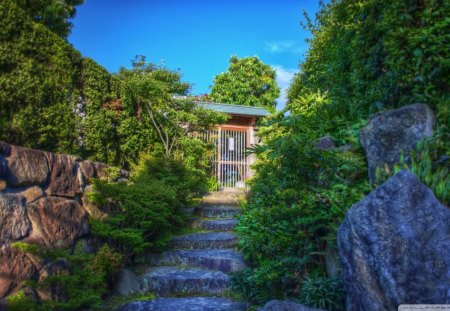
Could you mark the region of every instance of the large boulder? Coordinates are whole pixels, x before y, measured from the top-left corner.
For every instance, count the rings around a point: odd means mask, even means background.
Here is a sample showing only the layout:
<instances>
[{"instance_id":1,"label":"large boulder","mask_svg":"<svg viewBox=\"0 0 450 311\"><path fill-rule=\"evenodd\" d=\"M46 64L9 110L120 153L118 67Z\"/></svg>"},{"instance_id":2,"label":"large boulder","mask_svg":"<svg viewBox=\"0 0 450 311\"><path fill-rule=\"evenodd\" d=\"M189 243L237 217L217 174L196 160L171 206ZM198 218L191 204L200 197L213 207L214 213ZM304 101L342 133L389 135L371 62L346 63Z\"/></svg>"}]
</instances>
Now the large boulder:
<instances>
[{"instance_id":1,"label":"large boulder","mask_svg":"<svg viewBox=\"0 0 450 311\"><path fill-rule=\"evenodd\" d=\"M27 205L27 209L29 217L33 224L33 230L30 239L31 241L44 244L45 246L66 248L72 246L77 239L89 232L89 227L87 213L77 201L59 197L43 197L33 203Z\"/></svg>"},{"instance_id":2,"label":"large boulder","mask_svg":"<svg viewBox=\"0 0 450 311\"><path fill-rule=\"evenodd\" d=\"M14 248L9 243L1 242L0 240L0 299L18 290L22 286L22 282L26 280L31 280L38 281L40 265L27 254Z\"/></svg>"},{"instance_id":3,"label":"large boulder","mask_svg":"<svg viewBox=\"0 0 450 311\"><path fill-rule=\"evenodd\" d=\"M6 150L0 157L0 178L6 181L9 187L36 185L45 185L48 179L49 173L50 172L45 152L31 149L14 146L2 142L1 150Z\"/></svg>"},{"instance_id":4,"label":"large boulder","mask_svg":"<svg viewBox=\"0 0 450 311\"><path fill-rule=\"evenodd\" d=\"M77 162L78 158L74 156L66 155L59 154L47 153L48 162L50 167L50 179L49 184L46 190L47 195L54 196L74 197L76 195L81 193L82 191L78 174L78 164Z\"/></svg>"},{"instance_id":5,"label":"large boulder","mask_svg":"<svg viewBox=\"0 0 450 311\"><path fill-rule=\"evenodd\" d=\"M31 224L27 216L25 203L27 203L25 199L22 195L18 194L8 193L0 193L0 238L4 240L17 240L27 236L31 229Z\"/></svg>"},{"instance_id":6,"label":"large boulder","mask_svg":"<svg viewBox=\"0 0 450 311\"><path fill-rule=\"evenodd\" d=\"M397 310L398 304L450 304L450 209L439 202L431 191L416 178L414 174L407 171L401 171L395 175L359 202L350 208L338 230L338 239L339 253L343 263L343 274L344 284L347 291L347 310L353 311L366 310Z\"/></svg>"},{"instance_id":7,"label":"large boulder","mask_svg":"<svg viewBox=\"0 0 450 311\"><path fill-rule=\"evenodd\" d=\"M380 167L384 168L387 164L390 170L398 162L403 151L406 161L409 162L409 151L416 147L417 142L424 138L432 136L435 123L435 117L433 111L427 106L423 104L414 104L399 109L381 112L373 115L366 126L360 130L360 142L365 151L368 163L369 171L369 178L372 183L376 183L376 169Z\"/></svg>"}]
</instances>

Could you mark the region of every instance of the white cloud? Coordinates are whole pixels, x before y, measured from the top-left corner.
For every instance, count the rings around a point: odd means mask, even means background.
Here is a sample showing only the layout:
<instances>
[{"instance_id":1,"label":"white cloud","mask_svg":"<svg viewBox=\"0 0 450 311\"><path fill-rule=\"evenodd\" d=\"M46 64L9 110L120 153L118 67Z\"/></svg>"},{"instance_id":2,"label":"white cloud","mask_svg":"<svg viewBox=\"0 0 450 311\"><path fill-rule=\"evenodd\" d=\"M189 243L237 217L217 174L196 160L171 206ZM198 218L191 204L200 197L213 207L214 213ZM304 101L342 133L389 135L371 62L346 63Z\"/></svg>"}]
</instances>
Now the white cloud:
<instances>
[{"instance_id":1,"label":"white cloud","mask_svg":"<svg viewBox=\"0 0 450 311\"><path fill-rule=\"evenodd\" d=\"M296 54L301 54L305 52L307 48L307 44L301 45L294 41L272 41L270 42L266 42L264 43L265 47L265 50L270 53L284 53L286 52Z\"/></svg>"},{"instance_id":2,"label":"white cloud","mask_svg":"<svg viewBox=\"0 0 450 311\"><path fill-rule=\"evenodd\" d=\"M277 105L277 110L279 110L283 109L287 101L286 94L288 88L291 83L294 76L298 71L298 69L294 68L286 68L280 65L272 65L272 68L276 69L277 78L276 76L276 81L281 90L280 96L277 100L278 104Z\"/></svg>"}]
</instances>

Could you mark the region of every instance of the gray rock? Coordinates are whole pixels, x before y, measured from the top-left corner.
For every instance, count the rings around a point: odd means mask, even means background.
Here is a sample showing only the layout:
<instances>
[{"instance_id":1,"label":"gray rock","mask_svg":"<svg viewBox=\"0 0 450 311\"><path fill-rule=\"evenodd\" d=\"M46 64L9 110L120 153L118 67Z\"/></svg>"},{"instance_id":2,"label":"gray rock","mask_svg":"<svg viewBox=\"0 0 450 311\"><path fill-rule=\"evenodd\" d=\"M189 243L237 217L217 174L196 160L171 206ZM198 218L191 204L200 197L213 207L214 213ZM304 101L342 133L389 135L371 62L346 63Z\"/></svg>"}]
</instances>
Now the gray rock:
<instances>
[{"instance_id":1,"label":"gray rock","mask_svg":"<svg viewBox=\"0 0 450 311\"><path fill-rule=\"evenodd\" d=\"M0 193L0 239L6 240L10 240L15 241L27 236L31 229L31 223L27 215L26 210L25 199L22 195L18 194L8 193Z\"/></svg>"},{"instance_id":2,"label":"gray rock","mask_svg":"<svg viewBox=\"0 0 450 311\"><path fill-rule=\"evenodd\" d=\"M161 254L155 254L148 257L150 263L154 265L167 266L179 266L203 268L221 271L226 273L238 271L246 267L242 255L231 249L200 249L198 250L177 250L164 252Z\"/></svg>"},{"instance_id":3,"label":"gray rock","mask_svg":"<svg viewBox=\"0 0 450 311\"><path fill-rule=\"evenodd\" d=\"M158 267L147 270L144 274L139 277L142 290L146 292L151 291L155 292L159 296L167 296L175 294L189 294L193 295L197 294L210 295L215 295L223 293L230 286L230 277L226 274L220 271L216 271L197 269L181 269L173 267Z\"/></svg>"},{"instance_id":4,"label":"gray rock","mask_svg":"<svg viewBox=\"0 0 450 311\"><path fill-rule=\"evenodd\" d=\"M118 311L196 311L245 311L248 305L223 298L199 297L190 297L188 298L161 298L149 301L141 301L131 302L121 306Z\"/></svg>"},{"instance_id":5,"label":"gray rock","mask_svg":"<svg viewBox=\"0 0 450 311\"><path fill-rule=\"evenodd\" d=\"M343 273L344 285L348 293L346 306L348 311L367 310L397 310L398 305L403 303L414 304L450 304L450 209L439 202L431 191L425 186L411 172L401 171L395 175L351 208L347 213L338 231L338 239L339 253L343 263Z\"/></svg>"},{"instance_id":6,"label":"gray rock","mask_svg":"<svg viewBox=\"0 0 450 311\"><path fill-rule=\"evenodd\" d=\"M331 136L327 135L326 136L319 138L316 143L316 147L319 149L324 150L334 149L336 146L335 142L334 141Z\"/></svg>"},{"instance_id":7,"label":"gray rock","mask_svg":"<svg viewBox=\"0 0 450 311\"><path fill-rule=\"evenodd\" d=\"M336 277L341 273L342 269L342 265L340 261L340 259L337 248L336 247L332 247L328 242L325 249L325 262L327 273L330 278Z\"/></svg>"},{"instance_id":8,"label":"gray rock","mask_svg":"<svg viewBox=\"0 0 450 311\"><path fill-rule=\"evenodd\" d=\"M138 293L141 291L139 281L137 277L131 270L127 269L122 269L119 273L113 289L113 293L120 295L125 296Z\"/></svg>"},{"instance_id":9,"label":"gray rock","mask_svg":"<svg viewBox=\"0 0 450 311\"><path fill-rule=\"evenodd\" d=\"M265 304L263 308L258 309L258 311L322 311L321 309L317 309L308 307L301 304L296 303L292 301L287 301L271 300Z\"/></svg>"},{"instance_id":10,"label":"gray rock","mask_svg":"<svg viewBox=\"0 0 450 311\"><path fill-rule=\"evenodd\" d=\"M241 209L236 207L232 205L222 204L216 204L212 205L205 205L198 208L197 213L199 216L207 218L213 218L228 219L232 218L241 213Z\"/></svg>"},{"instance_id":11,"label":"gray rock","mask_svg":"<svg viewBox=\"0 0 450 311\"><path fill-rule=\"evenodd\" d=\"M205 233L201 233L189 234L173 238L169 243L172 247L180 249L188 249L223 248L230 248L235 246L237 242L237 238L234 233L222 232L207 232Z\"/></svg>"},{"instance_id":12,"label":"gray rock","mask_svg":"<svg viewBox=\"0 0 450 311\"><path fill-rule=\"evenodd\" d=\"M386 163L391 171L393 165L399 161L402 152L404 152L406 161L409 161L409 151L416 147L417 142L424 138L432 136L435 122L435 117L433 111L427 106L423 104L413 104L415 105L406 106L399 109L381 112L373 115L366 126L360 130L360 142L365 151L368 163L369 171L369 178L372 183L376 183L376 171L377 167L385 168Z\"/></svg>"},{"instance_id":13,"label":"gray rock","mask_svg":"<svg viewBox=\"0 0 450 311\"><path fill-rule=\"evenodd\" d=\"M237 219L217 219L213 220L196 220L192 223L192 227L194 228L207 230L220 231L232 231L235 227L237 225L238 221Z\"/></svg>"}]
</instances>

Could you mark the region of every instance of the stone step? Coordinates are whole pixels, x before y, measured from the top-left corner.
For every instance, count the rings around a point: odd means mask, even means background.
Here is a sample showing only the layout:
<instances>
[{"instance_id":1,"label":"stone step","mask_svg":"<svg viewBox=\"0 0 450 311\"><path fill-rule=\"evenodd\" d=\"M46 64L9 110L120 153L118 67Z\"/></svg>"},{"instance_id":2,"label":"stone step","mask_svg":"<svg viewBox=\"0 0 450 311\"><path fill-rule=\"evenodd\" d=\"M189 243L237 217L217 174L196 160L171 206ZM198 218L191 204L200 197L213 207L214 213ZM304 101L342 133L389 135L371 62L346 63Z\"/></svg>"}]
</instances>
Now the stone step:
<instances>
[{"instance_id":1,"label":"stone step","mask_svg":"<svg viewBox=\"0 0 450 311\"><path fill-rule=\"evenodd\" d=\"M131 302L123 305L119 308L119 311L192 311L243 311L248 308L245 304L237 302L224 298L200 297L189 297L185 298L160 298L155 300Z\"/></svg>"},{"instance_id":2,"label":"stone step","mask_svg":"<svg viewBox=\"0 0 450 311\"><path fill-rule=\"evenodd\" d=\"M211 205L207 204L209 205L203 205L198 208L197 207L196 213L200 216L206 218L231 219L233 218L237 215L241 213L241 209L236 207L235 205L217 204Z\"/></svg>"},{"instance_id":3,"label":"stone step","mask_svg":"<svg viewBox=\"0 0 450 311\"><path fill-rule=\"evenodd\" d=\"M235 246L237 242L236 234L227 232L208 232L204 233L197 233L184 235L177 237L173 238L169 243L170 246L176 249L216 249L231 248Z\"/></svg>"},{"instance_id":4,"label":"stone step","mask_svg":"<svg viewBox=\"0 0 450 311\"><path fill-rule=\"evenodd\" d=\"M140 281L141 287L144 292L155 292L157 296L166 296L182 294L197 295L215 295L222 294L230 286L230 277L226 274L220 271L216 271L197 269L183 269L172 267L155 267L147 270L144 274L140 276Z\"/></svg>"},{"instance_id":5,"label":"stone step","mask_svg":"<svg viewBox=\"0 0 450 311\"><path fill-rule=\"evenodd\" d=\"M192 223L192 227L198 229L210 230L217 231L230 231L234 230L235 226L237 225L238 221L237 219L224 219L204 220L194 219Z\"/></svg>"},{"instance_id":6,"label":"stone step","mask_svg":"<svg viewBox=\"0 0 450 311\"><path fill-rule=\"evenodd\" d=\"M238 204L239 201L245 199L246 195L246 191L243 189L230 189L226 190L211 192L206 196L202 198L202 202L206 203L219 204L223 203L226 204Z\"/></svg>"},{"instance_id":7,"label":"stone step","mask_svg":"<svg viewBox=\"0 0 450 311\"><path fill-rule=\"evenodd\" d=\"M231 249L198 249L196 250L177 250L164 252L160 254L155 254L147 255L148 263L161 266L180 266L202 268L221 271L226 273L238 271L246 267L242 255Z\"/></svg>"}]
</instances>

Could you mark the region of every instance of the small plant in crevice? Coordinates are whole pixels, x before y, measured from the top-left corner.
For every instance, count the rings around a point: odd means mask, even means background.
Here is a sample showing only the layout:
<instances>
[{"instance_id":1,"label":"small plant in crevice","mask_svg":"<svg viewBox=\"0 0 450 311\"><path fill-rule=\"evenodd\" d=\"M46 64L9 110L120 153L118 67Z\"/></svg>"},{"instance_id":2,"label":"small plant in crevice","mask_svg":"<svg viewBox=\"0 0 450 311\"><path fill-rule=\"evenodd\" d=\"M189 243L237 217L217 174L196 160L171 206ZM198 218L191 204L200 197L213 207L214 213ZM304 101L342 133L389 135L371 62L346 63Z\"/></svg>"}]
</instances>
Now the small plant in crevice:
<instances>
[{"instance_id":1,"label":"small plant in crevice","mask_svg":"<svg viewBox=\"0 0 450 311\"><path fill-rule=\"evenodd\" d=\"M399 162L395 164L392 170L387 167L377 167L376 174L379 185L388 178L401 170L408 170L415 174L419 180L432 190L438 199L444 204L448 206L450 202L450 149L447 142L442 139L446 136L442 137L439 132L431 138L419 141L415 149L410 151L407 158L404 153L400 157Z\"/></svg>"}]
</instances>

